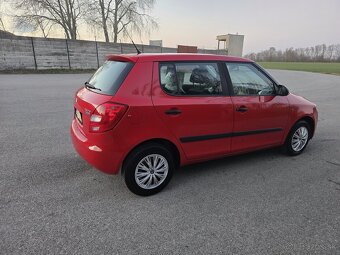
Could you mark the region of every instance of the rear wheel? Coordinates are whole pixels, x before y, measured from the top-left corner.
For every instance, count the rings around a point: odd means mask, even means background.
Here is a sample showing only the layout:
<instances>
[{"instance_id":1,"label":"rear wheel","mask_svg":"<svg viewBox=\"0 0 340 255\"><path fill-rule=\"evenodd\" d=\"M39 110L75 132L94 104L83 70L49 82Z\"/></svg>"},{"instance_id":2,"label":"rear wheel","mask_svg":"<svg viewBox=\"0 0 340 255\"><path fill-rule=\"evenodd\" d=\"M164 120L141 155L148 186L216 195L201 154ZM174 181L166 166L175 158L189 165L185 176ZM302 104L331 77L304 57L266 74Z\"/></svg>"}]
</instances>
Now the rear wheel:
<instances>
[{"instance_id":1,"label":"rear wheel","mask_svg":"<svg viewBox=\"0 0 340 255\"><path fill-rule=\"evenodd\" d=\"M138 148L129 155L125 161L123 167L125 183L132 192L138 195L147 196L155 194L161 191L169 182L172 176L175 167L173 157L169 150L163 146L153 143L151 143Z\"/></svg>"},{"instance_id":2,"label":"rear wheel","mask_svg":"<svg viewBox=\"0 0 340 255\"><path fill-rule=\"evenodd\" d=\"M286 152L290 155L293 156L301 154L306 147L309 141L310 137L310 127L308 123L304 121L298 121L292 128L287 138L285 145Z\"/></svg>"}]
</instances>

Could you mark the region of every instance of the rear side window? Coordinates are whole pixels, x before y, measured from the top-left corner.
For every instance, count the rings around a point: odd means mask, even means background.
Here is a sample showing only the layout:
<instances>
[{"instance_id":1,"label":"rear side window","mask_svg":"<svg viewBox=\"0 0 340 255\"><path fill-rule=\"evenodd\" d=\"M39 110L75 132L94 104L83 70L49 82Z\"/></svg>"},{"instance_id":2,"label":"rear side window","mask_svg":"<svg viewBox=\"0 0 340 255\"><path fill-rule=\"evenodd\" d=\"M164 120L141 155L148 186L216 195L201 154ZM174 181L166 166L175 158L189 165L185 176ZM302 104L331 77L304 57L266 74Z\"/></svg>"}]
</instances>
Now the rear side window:
<instances>
[{"instance_id":1,"label":"rear side window","mask_svg":"<svg viewBox=\"0 0 340 255\"><path fill-rule=\"evenodd\" d=\"M162 89L167 93L173 95L181 95L185 96L198 95L205 96L222 95L222 88L220 75L218 65L217 63L202 63L196 62L194 63L164 63L160 64L160 81Z\"/></svg>"},{"instance_id":2,"label":"rear side window","mask_svg":"<svg viewBox=\"0 0 340 255\"><path fill-rule=\"evenodd\" d=\"M106 61L95 73L88 82L93 86L100 89L94 91L98 93L111 95L115 95L118 90L133 66L133 63L129 62Z\"/></svg>"}]
</instances>

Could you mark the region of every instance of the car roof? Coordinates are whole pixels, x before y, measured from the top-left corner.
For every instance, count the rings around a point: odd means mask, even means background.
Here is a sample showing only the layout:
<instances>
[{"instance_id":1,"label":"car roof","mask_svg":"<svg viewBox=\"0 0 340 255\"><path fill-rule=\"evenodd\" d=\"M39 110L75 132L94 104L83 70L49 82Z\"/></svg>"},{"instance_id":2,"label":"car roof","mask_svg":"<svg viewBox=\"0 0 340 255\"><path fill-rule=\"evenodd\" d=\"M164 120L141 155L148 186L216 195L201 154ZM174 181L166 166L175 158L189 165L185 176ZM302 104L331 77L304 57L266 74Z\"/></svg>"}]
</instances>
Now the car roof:
<instances>
[{"instance_id":1,"label":"car roof","mask_svg":"<svg viewBox=\"0 0 340 255\"><path fill-rule=\"evenodd\" d=\"M143 53L141 54L132 54L110 55L107 56L107 60L115 61L130 62L136 63L137 62L152 62L157 61L161 62L174 61L217 61L240 62L253 62L251 60L239 57L227 56L223 55L203 54L198 54L176 53L159 53L153 54Z\"/></svg>"}]
</instances>

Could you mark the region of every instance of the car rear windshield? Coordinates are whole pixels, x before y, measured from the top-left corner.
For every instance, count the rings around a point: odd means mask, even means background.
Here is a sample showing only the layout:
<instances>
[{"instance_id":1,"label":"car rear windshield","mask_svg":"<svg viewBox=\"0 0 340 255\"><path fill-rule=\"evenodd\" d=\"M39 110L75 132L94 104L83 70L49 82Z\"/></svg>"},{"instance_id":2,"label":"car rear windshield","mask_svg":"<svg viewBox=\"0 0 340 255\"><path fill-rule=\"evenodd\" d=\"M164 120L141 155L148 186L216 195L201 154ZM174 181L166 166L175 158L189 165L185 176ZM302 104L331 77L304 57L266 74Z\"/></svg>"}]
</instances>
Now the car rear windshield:
<instances>
[{"instance_id":1,"label":"car rear windshield","mask_svg":"<svg viewBox=\"0 0 340 255\"><path fill-rule=\"evenodd\" d=\"M106 61L95 73L89 80L88 83L92 86L98 89L95 90L89 88L97 93L111 95L115 95L118 90L124 81L134 64L130 62Z\"/></svg>"}]
</instances>

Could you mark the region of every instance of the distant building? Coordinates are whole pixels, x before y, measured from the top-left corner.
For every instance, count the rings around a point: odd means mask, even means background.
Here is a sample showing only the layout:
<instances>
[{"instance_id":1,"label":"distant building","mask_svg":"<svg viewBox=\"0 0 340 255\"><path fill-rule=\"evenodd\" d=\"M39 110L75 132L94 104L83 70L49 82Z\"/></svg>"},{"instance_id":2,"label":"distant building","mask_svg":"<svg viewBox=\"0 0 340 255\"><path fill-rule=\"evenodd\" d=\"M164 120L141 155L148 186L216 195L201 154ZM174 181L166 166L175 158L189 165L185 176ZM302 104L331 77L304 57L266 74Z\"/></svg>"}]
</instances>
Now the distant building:
<instances>
[{"instance_id":1,"label":"distant building","mask_svg":"<svg viewBox=\"0 0 340 255\"><path fill-rule=\"evenodd\" d=\"M151 46L155 46L162 47L163 45L162 40L149 40L149 45Z\"/></svg>"},{"instance_id":2,"label":"distant building","mask_svg":"<svg viewBox=\"0 0 340 255\"><path fill-rule=\"evenodd\" d=\"M197 53L198 51L198 47L196 46L190 46L182 45L178 45L177 52L178 53Z\"/></svg>"},{"instance_id":3,"label":"distant building","mask_svg":"<svg viewBox=\"0 0 340 255\"><path fill-rule=\"evenodd\" d=\"M243 52L244 35L232 34L227 34L225 35L218 35L216 39L218 40L218 50L220 50L221 49L226 51L227 53L227 55L236 56L242 56ZM224 44L222 48L220 46L220 42L222 42Z\"/></svg>"}]
</instances>

